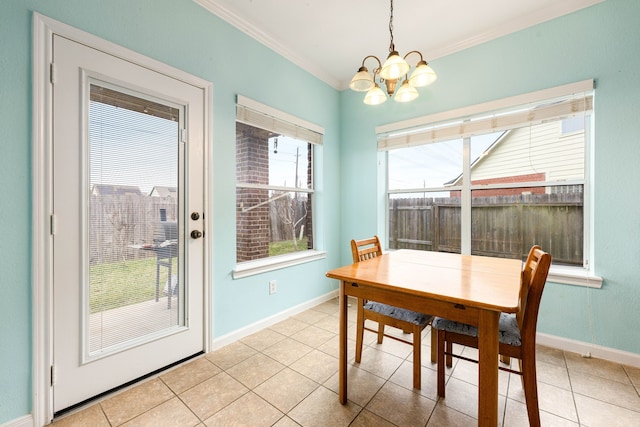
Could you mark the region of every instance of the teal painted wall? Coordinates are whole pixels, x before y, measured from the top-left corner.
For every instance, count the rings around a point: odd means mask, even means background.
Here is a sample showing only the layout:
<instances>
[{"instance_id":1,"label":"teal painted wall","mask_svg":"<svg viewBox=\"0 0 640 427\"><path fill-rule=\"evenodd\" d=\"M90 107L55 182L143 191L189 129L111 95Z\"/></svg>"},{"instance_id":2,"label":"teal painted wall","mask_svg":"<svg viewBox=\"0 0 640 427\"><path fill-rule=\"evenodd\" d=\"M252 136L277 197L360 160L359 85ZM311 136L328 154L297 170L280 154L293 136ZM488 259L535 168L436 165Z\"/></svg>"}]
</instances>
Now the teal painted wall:
<instances>
[{"instance_id":1,"label":"teal painted wall","mask_svg":"<svg viewBox=\"0 0 640 427\"><path fill-rule=\"evenodd\" d=\"M363 106L361 95L347 91L339 93L188 0L4 0L0 15L0 148L0 291L0 424L30 413L32 396L31 257L31 63L32 47L31 22L33 10L213 82L213 265L214 337L219 337L334 289L336 284L324 278L325 271L349 260L348 239L383 231L384 187L378 181L384 166L378 162L374 126L590 78L596 78L595 225L596 272L606 279L600 291L550 283L545 292L539 329L547 333L640 354L640 341L636 308L640 303L640 289L636 279L636 260L640 259L640 202L632 198L628 186L640 181L639 150L640 121L638 116L640 53L640 3L635 0L613 0L432 62L441 78L416 101L408 105L389 103L377 108ZM240 280L231 280L231 271L235 264L235 144L235 97L238 93L326 127L318 193L319 242L328 253L327 259ZM278 279L278 294L266 298L266 281ZM376 191L362 191L362 182L377 182Z\"/></svg>"},{"instance_id":2,"label":"teal painted wall","mask_svg":"<svg viewBox=\"0 0 640 427\"><path fill-rule=\"evenodd\" d=\"M0 253L0 288L0 424L30 413L32 396L31 267L31 194L31 99L32 11L37 12L198 76L213 83L213 122L212 126L213 174L212 190L213 196L213 335L219 337L336 289L337 284L324 277L324 273L339 262L338 214L339 175L336 170L339 159L339 95L337 91L216 17L190 0L3 0L0 15L0 121L2 153L0 157ZM231 272L235 265L235 108L236 94L240 94L322 126L326 131L316 179L319 183L316 210L318 241L329 254L326 259L239 280L232 280ZM268 297L267 286L270 279L278 280L278 293Z\"/></svg>"},{"instance_id":3,"label":"teal painted wall","mask_svg":"<svg viewBox=\"0 0 640 427\"><path fill-rule=\"evenodd\" d=\"M549 283L543 297L538 328L540 332L640 354L640 283L637 265L640 258L640 203L632 186L640 181L640 127L638 99L640 95L640 26L636 24L640 16L640 2L633 0L609 0L603 3L431 62L440 77L432 86L422 89L420 99L406 105L389 102L375 108L362 104L363 94L347 91L341 93L341 164L343 181L375 182L384 174L384 164L376 152L376 126L592 78L596 79L595 110L595 181L594 218L595 272L605 278L603 288L596 289ZM342 227L358 237L384 231L384 185L378 185L377 192L365 192L359 187L346 185L341 195ZM360 212L378 212L377 216L360 217ZM347 262L350 254L343 250L341 261Z\"/></svg>"}]
</instances>

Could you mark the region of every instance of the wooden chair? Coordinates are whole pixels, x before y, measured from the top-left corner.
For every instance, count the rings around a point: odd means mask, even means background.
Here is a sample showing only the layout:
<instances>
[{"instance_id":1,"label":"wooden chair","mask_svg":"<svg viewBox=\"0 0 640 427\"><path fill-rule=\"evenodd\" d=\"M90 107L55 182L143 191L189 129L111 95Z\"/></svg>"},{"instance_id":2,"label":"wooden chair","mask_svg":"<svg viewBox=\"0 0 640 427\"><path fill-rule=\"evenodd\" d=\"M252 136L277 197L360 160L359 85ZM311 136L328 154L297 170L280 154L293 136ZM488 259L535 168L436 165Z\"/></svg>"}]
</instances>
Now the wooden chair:
<instances>
[{"instance_id":1,"label":"wooden chair","mask_svg":"<svg viewBox=\"0 0 640 427\"><path fill-rule=\"evenodd\" d=\"M362 353L364 330L377 333L377 342L381 345L384 336L409 344L413 346L413 388L421 389L421 334L423 330L432 320L433 316L372 301L367 301L358 297L357 306L356 349L355 361L360 364ZM378 235L374 237L357 241L351 240L352 255L354 263L370 259L382 255L382 248ZM413 333L413 342L395 336L385 334L386 325L400 329L405 333ZM432 362L436 362L436 335L432 332L431 356ZM364 325L367 319L378 322L378 330L370 329Z\"/></svg>"},{"instance_id":2,"label":"wooden chair","mask_svg":"<svg viewBox=\"0 0 640 427\"><path fill-rule=\"evenodd\" d=\"M503 370L521 375L530 426L539 427L540 425L536 377L536 327L540 302L551 262L551 256L543 251L539 246L532 246L522 272L521 278L519 310L515 315L511 314L501 313L499 324L500 329L499 340L499 356L508 358L517 358L519 362L519 371L499 367ZM476 327L436 317L433 321L432 327L438 331L437 344L438 365L437 370L437 380L438 396L445 397L445 379L444 366L452 367L452 356L466 360L476 362L477 361L453 354L452 347L454 343L478 349L478 331Z\"/></svg>"}]
</instances>

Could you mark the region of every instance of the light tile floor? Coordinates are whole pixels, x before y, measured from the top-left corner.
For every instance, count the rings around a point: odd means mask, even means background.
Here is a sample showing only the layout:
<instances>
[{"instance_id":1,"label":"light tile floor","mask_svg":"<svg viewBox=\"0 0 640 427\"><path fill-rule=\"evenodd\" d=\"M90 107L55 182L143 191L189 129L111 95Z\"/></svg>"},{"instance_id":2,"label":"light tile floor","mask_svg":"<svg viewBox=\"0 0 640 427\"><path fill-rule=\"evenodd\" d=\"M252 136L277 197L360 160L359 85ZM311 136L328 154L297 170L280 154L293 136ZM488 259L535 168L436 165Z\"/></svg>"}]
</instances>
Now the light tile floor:
<instances>
[{"instance_id":1,"label":"light tile floor","mask_svg":"<svg viewBox=\"0 0 640 427\"><path fill-rule=\"evenodd\" d=\"M278 427L299 426L335 427L340 426L468 426L477 424L477 365L456 359L452 368L447 370L446 399L437 399L435 366L430 363L428 346L423 347L422 390L412 390L411 346L389 339L378 346L374 334L366 333L362 364L353 363L355 341L349 340L349 403L343 406L338 403L338 301L333 299L225 347L197 358L54 421L55 427L78 426L274 426ZM640 369L601 360L583 358L576 354L539 346L537 367L541 418L543 426L640 426ZM499 372L499 422L501 426L526 426L528 422L519 375ZM349 337L355 337L355 312L351 309ZM473 356L477 354L474 349L460 347L454 350ZM424 332L423 343L430 343L428 327Z\"/></svg>"}]
</instances>

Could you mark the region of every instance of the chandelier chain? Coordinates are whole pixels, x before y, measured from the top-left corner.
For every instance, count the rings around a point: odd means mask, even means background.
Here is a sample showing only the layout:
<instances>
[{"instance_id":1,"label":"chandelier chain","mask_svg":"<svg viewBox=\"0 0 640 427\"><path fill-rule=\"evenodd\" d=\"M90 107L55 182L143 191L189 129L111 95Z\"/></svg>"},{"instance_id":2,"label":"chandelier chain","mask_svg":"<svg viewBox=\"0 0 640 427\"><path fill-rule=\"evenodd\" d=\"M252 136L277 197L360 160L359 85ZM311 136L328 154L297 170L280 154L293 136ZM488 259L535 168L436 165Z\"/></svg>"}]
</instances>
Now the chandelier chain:
<instances>
[{"instance_id":1,"label":"chandelier chain","mask_svg":"<svg viewBox=\"0 0 640 427\"><path fill-rule=\"evenodd\" d=\"M390 3L390 20L389 22L390 40L389 52L395 51L394 41L393 34L393 0L391 0Z\"/></svg>"}]
</instances>

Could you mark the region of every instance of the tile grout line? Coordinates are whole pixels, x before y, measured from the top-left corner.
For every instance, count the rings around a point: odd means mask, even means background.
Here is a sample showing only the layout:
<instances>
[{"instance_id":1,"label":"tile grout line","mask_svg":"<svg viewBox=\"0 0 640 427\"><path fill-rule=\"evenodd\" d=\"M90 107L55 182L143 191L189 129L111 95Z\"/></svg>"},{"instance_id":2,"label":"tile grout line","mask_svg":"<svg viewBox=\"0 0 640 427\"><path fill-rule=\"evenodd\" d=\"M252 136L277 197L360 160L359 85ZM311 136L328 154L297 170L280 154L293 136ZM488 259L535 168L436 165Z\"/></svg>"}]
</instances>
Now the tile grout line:
<instances>
[{"instance_id":1,"label":"tile grout line","mask_svg":"<svg viewBox=\"0 0 640 427\"><path fill-rule=\"evenodd\" d=\"M173 390L163 379L159 377L159 378L171 391L174 395L174 397L178 399L196 418L199 422L200 423L204 423L204 419L203 421L192 409L180 396L180 395ZM198 385L208 380L209 379L207 379L183 391L183 393L188 390L189 390ZM191 361L189 361L185 363L191 363ZM208 361L211 363L213 362Z\"/></svg>"}]
</instances>

